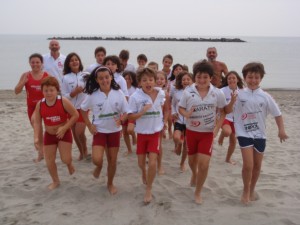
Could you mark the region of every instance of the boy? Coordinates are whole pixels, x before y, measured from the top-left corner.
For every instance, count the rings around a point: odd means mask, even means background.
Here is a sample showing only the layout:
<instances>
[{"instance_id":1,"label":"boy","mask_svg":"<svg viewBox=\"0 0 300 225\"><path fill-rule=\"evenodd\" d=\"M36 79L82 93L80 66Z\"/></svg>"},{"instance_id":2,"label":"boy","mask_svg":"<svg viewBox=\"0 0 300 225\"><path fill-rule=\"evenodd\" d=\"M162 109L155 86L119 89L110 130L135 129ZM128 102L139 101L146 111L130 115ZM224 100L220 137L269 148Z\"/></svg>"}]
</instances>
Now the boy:
<instances>
[{"instance_id":1,"label":"boy","mask_svg":"<svg viewBox=\"0 0 300 225\"><path fill-rule=\"evenodd\" d=\"M144 54L140 54L137 56L137 60L138 66L137 70L144 68L146 65L148 60L147 59L146 55Z\"/></svg>"},{"instance_id":2,"label":"boy","mask_svg":"<svg viewBox=\"0 0 300 225\"><path fill-rule=\"evenodd\" d=\"M266 118L269 113L274 117L278 128L278 135L280 142L285 141L288 137L285 131L283 121L282 115L278 106L273 98L267 93L262 90L259 86L264 76L265 72L263 64L254 62L245 65L242 71L244 79L247 85L247 88L240 90L235 103L234 104L234 110L233 114L234 118L234 125L237 137L241 150L243 161L242 175L244 186L243 193L241 197L241 202L247 204L251 201L257 200L254 192L255 186L260 174L261 166L265 148L266 146ZM233 105L232 101L229 105Z\"/></svg>"},{"instance_id":3,"label":"boy","mask_svg":"<svg viewBox=\"0 0 300 225\"><path fill-rule=\"evenodd\" d=\"M136 121L136 125L135 130L137 134L137 146L138 164L142 172L142 176L143 182L146 186L146 191L144 197L144 202L149 203L152 199L152 184L156 175L157 159L159 153L160 139L160 132L165 128L167 115L168 112L165 105L165 92L159 88L155 88L157 76L155 72L151 69L146 67L138 71L137 78L139 84L141 88L136 91L129 99L129 107L128 120ZM147 154L149 159L148 164L148 171L146 168L146 158Z\"/></svg>"},{"instance_id":4,"label":"boy","mask_svg":"<svg viewBox=\"0 0 300 225\"><path fill-rule=\"evenodd\" d=\"M102 65L103 63L103 61L106 55L106 50L105 48L100 46L101 47L97 47L94 52L95 60L96 58L96 63L93 64L89 66L86 70L89 74L90 73L97 67Z\"/></svg>"}]
</instances>

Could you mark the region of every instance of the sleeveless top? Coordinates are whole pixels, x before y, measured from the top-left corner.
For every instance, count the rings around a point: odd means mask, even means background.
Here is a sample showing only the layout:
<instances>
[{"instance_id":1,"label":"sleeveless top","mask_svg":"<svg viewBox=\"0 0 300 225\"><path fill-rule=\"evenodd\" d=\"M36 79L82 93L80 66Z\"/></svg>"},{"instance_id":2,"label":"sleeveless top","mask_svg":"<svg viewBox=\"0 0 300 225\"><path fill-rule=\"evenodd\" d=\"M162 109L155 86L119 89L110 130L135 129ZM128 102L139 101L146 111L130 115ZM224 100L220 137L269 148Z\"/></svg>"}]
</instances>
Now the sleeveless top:
<instances>
[{"instance_id":1,"label":"sleeveless top","mask_svg":"<svg viewBox=\"0 0 300 225\"><path fill-rule=\"evenodd\" d=\"M40 114L43 120L44 120L44 124L47 126L55 126L64 123L68 118L68 114L65 109L62 102L62 98L61 96L57 96L56 100L54 104L55 105L49 106L47 105L46 100L45 98L42 99L40 103Z\"/></svg>"},{"instance_id":2,"label":"sleeveless top","mask_svg":"<svg viewBox=\"0 0 300 225\"><path fill-rule=\"evenodd\" d=\"M35 107L38 101L39 101L43 98L43 94L41 88L41 82L45 77L50 76L45 72L44 71L42 78L38 80L35 80L32 75L31 72L28 76L28 80L25 85L25 87L27 95L27 105L29 106L33 106Z\"/></svg>"}]
</instances>

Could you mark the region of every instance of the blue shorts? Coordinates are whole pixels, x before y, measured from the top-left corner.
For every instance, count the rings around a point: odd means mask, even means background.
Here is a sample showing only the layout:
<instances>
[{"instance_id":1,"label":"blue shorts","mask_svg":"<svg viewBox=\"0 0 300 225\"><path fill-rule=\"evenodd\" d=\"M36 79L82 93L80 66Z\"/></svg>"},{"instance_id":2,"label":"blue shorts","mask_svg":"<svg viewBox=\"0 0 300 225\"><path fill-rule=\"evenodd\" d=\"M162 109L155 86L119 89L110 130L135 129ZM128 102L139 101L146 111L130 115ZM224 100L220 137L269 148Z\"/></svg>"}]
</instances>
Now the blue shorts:
<instances>
[{"instance_id":1,"label":"blue shorts","mask_svg":"<svg viewBox=\"0 0 300 225\"><path fill-rule=\"evenodd\" d=\"M253 147L254 149L260 153L264 153L266 145L266 139L256 139L244 137L237 137L240 147L241 148Z\"/></svg>"},{"instance_id":2,"label":"blue shorts","mask_svg":"<svg viewBox=\"0 0 300 225\"><path fill-rule=\"evenodd\" d=\"M186 125L185 124L181 124L177 122L175 122L174 127L174 131L177 130L182 131L180 132L184 132L186 129Z\"/></svg>"}]
</instances>

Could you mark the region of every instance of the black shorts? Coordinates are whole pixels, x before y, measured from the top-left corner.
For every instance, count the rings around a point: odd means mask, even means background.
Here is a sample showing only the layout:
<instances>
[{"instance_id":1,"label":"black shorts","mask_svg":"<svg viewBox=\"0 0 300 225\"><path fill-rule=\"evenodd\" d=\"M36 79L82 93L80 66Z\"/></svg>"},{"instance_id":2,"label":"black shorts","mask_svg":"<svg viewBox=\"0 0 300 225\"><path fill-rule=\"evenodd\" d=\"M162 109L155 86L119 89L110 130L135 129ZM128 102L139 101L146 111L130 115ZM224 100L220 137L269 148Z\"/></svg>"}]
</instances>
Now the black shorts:
<instances>
[{"instance_id":1,"label":"black shorts","mask_svg":"<svg viewBox=\"0 0 300 225\"><path fill-rule=\"evenodd\" d=\"M174 127L174 131L177 130L181 131L182 132L186 130L186 125L185 124L181 124L177 122L175 122Z\"/></svg>"},{"instance_id":2,"label":"black shorts","mask_svg":"<svg viewBox=\"0 0 300 225\"><path fill-rule=\"evenodd\" d=\"M252 147L258 152L263 154L266 146L266 139L256 139L244 137L238 136L240 137L237 137L239 144L241 149L245 148Z\"/></svg>"}]
</instances>

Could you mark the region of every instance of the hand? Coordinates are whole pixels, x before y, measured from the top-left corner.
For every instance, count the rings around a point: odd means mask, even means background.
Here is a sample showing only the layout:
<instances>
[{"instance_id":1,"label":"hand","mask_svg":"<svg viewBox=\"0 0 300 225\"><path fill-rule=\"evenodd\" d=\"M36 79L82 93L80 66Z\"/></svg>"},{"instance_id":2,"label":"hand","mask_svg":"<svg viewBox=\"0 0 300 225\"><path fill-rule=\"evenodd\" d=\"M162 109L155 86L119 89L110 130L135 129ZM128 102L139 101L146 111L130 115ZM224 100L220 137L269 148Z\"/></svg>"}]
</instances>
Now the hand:
<instances>
[{"instance_id":1,"label":"hand","mask_svg":"<svg viewBox=\"0 0 300 225\"><path fill-rule=\"evenodd\" d=\"M172 118L175 122L176 121L179 119L178 113L174 113L176 114L172 114Z\"/></svg>"},{"instance_id":2,"label":"hand","mask_svg":"<svg viewBox=\"0 0 300 225\"><path fill-rule=\"evenodd\" d=\"M186 111L185 117L188 119L192 114L195 108L193 105L189 111Z\"/></svg>"},{"instance_id":3,"label":"hand","mask_svg":"<svg viewBox=\"0 0 300 225\"><path fill-rule=\"evenodd\" d=\"M95 125L91 124L87 126L89 127L88 128L91 134L94 135L97 133L97 130Z\"/></svg>"},{"instance_id":4,"label":"hand","mask_svg":"<svg viewBox=\"0 0 300 225\"><path fill-rule=\"evenodd\" d=\"M22 77L22 83L25 85L27 83L29 74L30 74L30 71L29 71L25 73L24 73Z\"/></svg>"},{"instance_id":5,"label":"hand","mask_svg":"<svg viewBox=\"0 0 300 225\"><path fill-rule=\"evenodd\" d=\"M237 98L238 94L237 90L233 91L231 93L231 101L229 102L235 103L235 102Z\"/></svg>"},{"instance_id":6,"label":"hand","mask_svg":"<svg viewBox=\"0 0 300 225\"><path fill-rule=\"evenodd\" d=\"M36 151L38 151L40 146L39 145L39 139L37 138L34 139L34 144Z\"/></svg>"},{"instance_id":7,"label":"hand","mask_svg":"<svg viewBox=\"0 0 300 225\"><path fill-rule=\"evenodd\" d=\"M113 117L115 121L117 127L120 127L121 125L121 117L120 117L117 115L116 115Z\"/></svg>"},{"instance_id":8,"label":"hand","mask_svg":"<svg viewBox=\"0 0 300 225\"><path fill-rule=\"evenodd\" d=\"M62 127L59 127L56 133L56 137L59 139L62 139L64 137L66 130L64 127L65 126L60 126Z\"/></svg>"},{"instance_id":9,"label":"hand","mask_svg":"<svg viewBox=\"0 0 300 225\"><path fill-rule=\"evenodd\" d=\"M278 136L280 140L281 143L287 141L285 140L289 138L285 132L286 131L279 131Z\"/></svg>"},{"instance_id":10,"label":"hand","mask_svg":"<svg viewBox=\"0 0 300 225\"><path fill-rule=\"evenodd\" d=\"M142 112L143 110L143 114L147 112L152 106L152 104L147 104L143 107Z\"/></svg>"}]
</instances>

